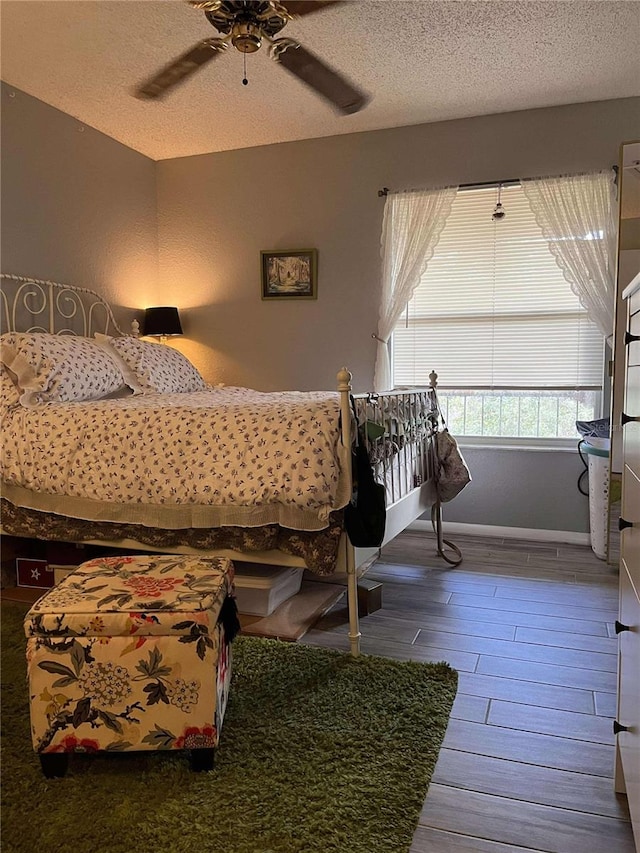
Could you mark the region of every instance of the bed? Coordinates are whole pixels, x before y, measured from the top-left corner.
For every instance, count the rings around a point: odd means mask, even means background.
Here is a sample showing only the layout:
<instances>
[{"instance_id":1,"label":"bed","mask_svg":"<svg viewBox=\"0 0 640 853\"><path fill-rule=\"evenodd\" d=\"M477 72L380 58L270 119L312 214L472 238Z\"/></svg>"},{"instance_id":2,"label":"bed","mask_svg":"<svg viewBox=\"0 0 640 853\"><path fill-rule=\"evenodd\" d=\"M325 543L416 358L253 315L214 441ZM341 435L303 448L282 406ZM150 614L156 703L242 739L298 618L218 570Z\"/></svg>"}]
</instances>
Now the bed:
<instances>
[{"instance_id":1,"label":"bed","mask_svg":"<svg viewBox=\"0 0 640 853\"><path fill-rule=\"evenodd\" d=\"M1 274L3 459L1 532L6 535L168 553L203 553L227 556L236 561L298 567L322 576L346 574L351 654L360 654L357 579L378 552L377 548L353 548L344 529L344 510L352 495L351 453L356 417L378 480L386 487L387 515L383 546L432 506L440 513L434 486L434 437L437 426L436 375L432 374L430 388L397 393L352 395L351 374L345 367L338 371L336 391L263 393L244 388L207 385L198 372L176 349L139 339L136 319L128 335L120 328L109 305L92 290L14 275Z\"/></svg>"}]
</instances>

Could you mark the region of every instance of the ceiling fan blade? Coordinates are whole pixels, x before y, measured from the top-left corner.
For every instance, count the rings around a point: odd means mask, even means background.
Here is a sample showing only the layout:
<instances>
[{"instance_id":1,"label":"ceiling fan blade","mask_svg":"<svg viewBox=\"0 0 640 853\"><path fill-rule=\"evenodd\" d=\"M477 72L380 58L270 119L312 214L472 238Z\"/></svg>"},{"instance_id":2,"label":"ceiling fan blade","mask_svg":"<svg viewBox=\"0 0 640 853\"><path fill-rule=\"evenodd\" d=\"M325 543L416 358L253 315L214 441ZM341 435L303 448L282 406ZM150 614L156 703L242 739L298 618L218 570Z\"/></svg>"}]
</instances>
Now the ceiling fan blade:
<instances>
[{"instance_id":1,"label":"ceiling fan blade","mask_svg":"<svg viewBox=\"0 0 640 853\"><path fill-rule=\"evenodd\" d=\"M136 97L143 99L155 99L164 96L169 90L189 77L200 68L221 54L227 47L226 41L218 38L209 38L198 43L139 86L135 92Z\"/></svg>"},{"instance_id":2,"label":"ceiling fan blade","mask_svg":"<svg viewBox=\"0 0 640 853\"><path fill-rule=\"evenodd\" d=\"M352 114L362 109L369 102L369 97L355 87L344 77L326 65L317 57L298 43L291 39L282 38L273 41L271 47L272 57L287 70L296 76L319 94L325 98L343 114Z\"/></svg>"},{"instance_id":3,"label":"ceiling fan blade","mask_svg":"<svg viewBox=\"0 0 640 853\"><path fill-rule=\"evenodd\" d=\"M329 6L343 5L344 0L278 0L278 4L286 9L289 14L297 17L309 14L320 10Z\"/></svg>"}]
</instances>

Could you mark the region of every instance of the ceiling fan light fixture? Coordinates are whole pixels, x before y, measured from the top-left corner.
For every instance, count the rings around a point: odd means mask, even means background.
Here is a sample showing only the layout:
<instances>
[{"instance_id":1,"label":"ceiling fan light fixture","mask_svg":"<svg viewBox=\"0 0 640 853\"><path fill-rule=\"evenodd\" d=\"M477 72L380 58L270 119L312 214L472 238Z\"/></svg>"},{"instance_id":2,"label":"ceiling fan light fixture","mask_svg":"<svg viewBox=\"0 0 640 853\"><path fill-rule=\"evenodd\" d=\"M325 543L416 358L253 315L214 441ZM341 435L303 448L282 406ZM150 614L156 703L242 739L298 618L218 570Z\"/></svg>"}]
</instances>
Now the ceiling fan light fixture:
<instances>
[{"instance_id":1,"label":"ceiling fan light fixture","mask_svg":"<svg viewBox=\"0 0 640 853\"><path fill-rule=\"evenodd\" d=\"M231 41L234 47L239 51L243 53L254 53L260 49L262 42L262 35L261 28L257 25L249 21L238 21L233 24Z\"/></svg>"}]
</instances>

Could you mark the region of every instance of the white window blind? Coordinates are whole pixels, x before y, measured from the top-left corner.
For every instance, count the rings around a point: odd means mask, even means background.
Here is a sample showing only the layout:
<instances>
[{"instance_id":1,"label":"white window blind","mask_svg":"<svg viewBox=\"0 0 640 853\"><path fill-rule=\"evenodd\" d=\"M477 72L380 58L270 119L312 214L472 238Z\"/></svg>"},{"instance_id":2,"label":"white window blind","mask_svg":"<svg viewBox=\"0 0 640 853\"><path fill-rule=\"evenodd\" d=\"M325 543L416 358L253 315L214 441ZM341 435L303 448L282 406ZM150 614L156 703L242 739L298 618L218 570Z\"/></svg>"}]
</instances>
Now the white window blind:
<instances>
[{"instance_id":1,"label":"white window blind","mask_svg":"<svg viewBox=\"0 0 640 853\"><path fill-rule=\"evenodd\" d=\"M439 387L473 389L600 389L602 381L603 339L563 277L534 218L520 185L503 187L501 199L506 216L494 222L492 215L497 199L497 188L481 188L459 191L433 257L404 315L393 332L392 354L395 386L427 384L430 371L437 371ZM585 234L582 239L598 239L597 235Z\"/></svg>"}]
</instances>

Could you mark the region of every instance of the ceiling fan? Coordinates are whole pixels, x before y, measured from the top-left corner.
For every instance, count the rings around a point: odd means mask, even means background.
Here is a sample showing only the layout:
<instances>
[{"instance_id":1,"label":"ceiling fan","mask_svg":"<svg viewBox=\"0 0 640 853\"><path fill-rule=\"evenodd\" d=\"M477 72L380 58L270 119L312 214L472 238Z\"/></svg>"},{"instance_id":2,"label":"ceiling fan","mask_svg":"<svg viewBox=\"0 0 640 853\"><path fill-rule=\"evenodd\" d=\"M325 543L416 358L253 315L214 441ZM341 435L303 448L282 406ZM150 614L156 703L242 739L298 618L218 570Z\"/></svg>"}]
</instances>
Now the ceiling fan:
<instances>
[{"instance_id":1,"label":"ceiling fan","mask_svg":"<svg viewBox=\"0 0 640 853\"><path fill-rule=\"evenodd\" d=\"M225 38L208 38L199 42L140 85L135 92L137 97L145 99L157 99L162 97L201 68L224 53L230 44L243 54L253 53L260 49L263 40L269 43L271 58L327 100L342 114L352 114L363 108L369 99L363 92L356 88L342 75L331 68L295 40L288 38L273 38L293 19L333 6L342 5L341 0L186 0L193 8L203 10L208 21Z\"/></svg>"}]
</instances>

